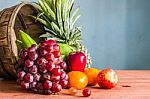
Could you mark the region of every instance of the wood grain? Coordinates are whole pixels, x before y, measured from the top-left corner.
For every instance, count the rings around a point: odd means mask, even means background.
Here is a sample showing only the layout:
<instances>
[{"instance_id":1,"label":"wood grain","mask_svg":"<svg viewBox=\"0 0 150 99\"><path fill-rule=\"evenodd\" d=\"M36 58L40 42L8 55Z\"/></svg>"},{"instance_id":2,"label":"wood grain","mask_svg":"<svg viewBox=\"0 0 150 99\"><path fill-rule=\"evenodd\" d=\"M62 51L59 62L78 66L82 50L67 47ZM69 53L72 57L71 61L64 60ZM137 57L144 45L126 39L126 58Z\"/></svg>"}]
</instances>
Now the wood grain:
<instances>
[{"instance_id":1,"label":"wood grain","mask_svg":"<svg viewBox=\"0 0 150 99\"><path fill-rule=\"evenodd\" d=\"M36 16L37 14L37 10L33 5L24 3L22 3L15 6L9 8L3 9L5 10L0 11L0 77L12 78L16 78L16 72L14 66L16 64L16 60L15 57L18 56L18 51L16 43L16 39L20 39L19 34L18 35L19 30L22 30L27 32L35 41L40 42L39 36L45 33L43 25L38 22L34 22L36 21L28 15L32 15Z\"/></svg>"},{"instance_id":2,"label":"wood grain","mask_svg":"<svg viewBox=\"0 0 150 99\"><path fill-rule=\"evenodd\" d=\"M150 70L128 70L124 71L117 71L117 73L119 77L119 82L117 86L115 88L111 89L100 89L98 86L90 87L92 91L92 95L85 99L150 99ZM21 89L20 89L19 85L17 85L15 81L5 80L0 80L0 99L38 99L60 99L65 98L63 99L68 99L75 98L73 99L80 98L85 98L83 97L82 96L82 90L79 90L76 96L71 96L67 94L67 90L66 89L61 91L60 95L41 95L35 94L29 91L25 91Z\"/></svg>"}]
</instances>

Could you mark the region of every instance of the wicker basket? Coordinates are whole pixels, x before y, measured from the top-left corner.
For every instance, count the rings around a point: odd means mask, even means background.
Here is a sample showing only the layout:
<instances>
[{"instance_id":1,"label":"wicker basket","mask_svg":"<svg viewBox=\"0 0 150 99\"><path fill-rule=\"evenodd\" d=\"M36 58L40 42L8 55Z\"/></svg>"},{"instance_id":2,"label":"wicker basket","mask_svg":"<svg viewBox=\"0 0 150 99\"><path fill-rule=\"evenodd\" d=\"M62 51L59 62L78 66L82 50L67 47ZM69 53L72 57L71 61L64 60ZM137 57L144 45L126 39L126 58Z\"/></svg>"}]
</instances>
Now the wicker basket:
<instances>
[{"instance_id":1,"label":"wicker basket","mask_svg":"<svg viewBox=\"0 0 150 99\"><path fill-rule=\"evenodd\" d=\"M16 76L16 72L14 66L16 63L15 56L19 55L18 54L17 46L16 46L15 42L17 38L19 38L18 32L19 30L23 30L30 34L30 36L36 40L38 43L39 41L39 35L43 34L44 32L44 27L40 24L34 21L29 15L35 15L37 14L37 10L30 4L21 3L21 4L14 6L10 8L7 8L1 11L0 14L0 77L7 78L15 78Z\"/></svg>"}]
</instances>

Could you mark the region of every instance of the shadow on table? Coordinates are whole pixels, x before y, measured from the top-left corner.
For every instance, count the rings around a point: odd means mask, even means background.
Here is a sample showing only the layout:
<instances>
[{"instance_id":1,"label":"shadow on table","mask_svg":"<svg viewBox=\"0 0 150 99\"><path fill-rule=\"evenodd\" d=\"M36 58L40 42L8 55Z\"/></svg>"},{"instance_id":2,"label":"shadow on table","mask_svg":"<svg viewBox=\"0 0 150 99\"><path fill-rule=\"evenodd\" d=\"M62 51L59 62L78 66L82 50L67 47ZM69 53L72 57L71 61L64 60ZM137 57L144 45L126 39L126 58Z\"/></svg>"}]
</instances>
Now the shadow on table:
<instances>
[{"instance_id":1,"label":"shadow on table","mask_svg":"<svg viewBox=\"0 0 150 99\"><path fill-rule=\"evenodd\" d=\"M8 80L2 79L4 80L0 80L0 93L32 93L30 91L26 91L21 89L19 85L17 84L15 80Z\"/></svg>"}]
</instances>

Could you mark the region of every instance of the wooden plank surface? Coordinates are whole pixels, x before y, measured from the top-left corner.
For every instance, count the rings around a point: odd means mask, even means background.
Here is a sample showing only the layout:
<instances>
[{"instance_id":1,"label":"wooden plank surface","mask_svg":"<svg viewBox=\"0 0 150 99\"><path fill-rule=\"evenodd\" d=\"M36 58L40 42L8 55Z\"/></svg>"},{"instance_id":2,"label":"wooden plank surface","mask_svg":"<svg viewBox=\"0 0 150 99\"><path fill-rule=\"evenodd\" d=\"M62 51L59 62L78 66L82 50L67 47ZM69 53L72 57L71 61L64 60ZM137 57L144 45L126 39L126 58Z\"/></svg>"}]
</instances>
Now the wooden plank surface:
<instances>
[{"instance_id":1,"label":"wooden plank surface","mask_svg":"<svg viewBox=\"0 0 150 99\"><path fill-rule=\"evenodd\" d=\"M150 99L150 70L127 70L125 71L117 71L117 73L119 77L119 82L117 86L115 88L111 89L100 89L98 86L90 87L92 91L92 95L86 99ZM29 91L25 91L21 89L20 89L19 85L17 85L15 81L5 80L0 80L0 99L37 99L45 99L43 98L50 99L63 99L80 98L84 98L86 97L82 97L82 90L79 90L76 96L71 96L67 94L67 90L66 89L61 91L60 95L41 95L35 94Z\"/></svg>"}]
</instances>

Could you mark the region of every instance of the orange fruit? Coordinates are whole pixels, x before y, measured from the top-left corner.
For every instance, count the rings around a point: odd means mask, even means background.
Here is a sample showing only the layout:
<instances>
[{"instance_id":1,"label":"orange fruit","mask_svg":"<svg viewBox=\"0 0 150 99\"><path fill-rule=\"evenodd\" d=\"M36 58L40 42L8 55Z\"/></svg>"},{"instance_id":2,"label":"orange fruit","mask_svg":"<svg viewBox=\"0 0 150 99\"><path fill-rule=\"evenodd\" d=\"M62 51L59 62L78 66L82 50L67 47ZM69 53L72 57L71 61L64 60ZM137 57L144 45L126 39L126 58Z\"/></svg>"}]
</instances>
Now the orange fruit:
<instances>
[{"instance_id":1,"label":"orange fruit","mask_svg":"<svg viewBox=\"0 0 150 99\"><path fill-rule=\"evenodd\" d=\"M82 89L86 87L88 83L88 79L86 75L82 72L78 71L72 71L68 73L69 81L68 79L69 83L69 87L74 87L78 89Z\"/></svg>"},{"instance_id":2,"label":"orange fruit","mask_svg":"<svg viewBox=\"0 0 150 99\"><path fill-rule=\"evenodd\" d=\"M88 68L84 70L84 73L87 75L88 79L88 85L92 85L93 86L97 84L97 79L96 81L97 77L97 76L99 72L99 70L95 68Z\"/></svg>"}]
</instances>

